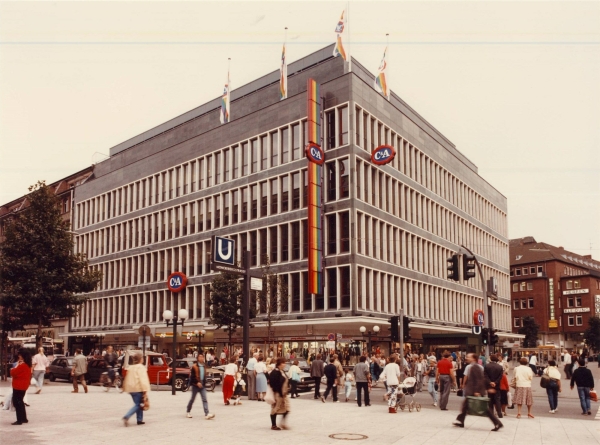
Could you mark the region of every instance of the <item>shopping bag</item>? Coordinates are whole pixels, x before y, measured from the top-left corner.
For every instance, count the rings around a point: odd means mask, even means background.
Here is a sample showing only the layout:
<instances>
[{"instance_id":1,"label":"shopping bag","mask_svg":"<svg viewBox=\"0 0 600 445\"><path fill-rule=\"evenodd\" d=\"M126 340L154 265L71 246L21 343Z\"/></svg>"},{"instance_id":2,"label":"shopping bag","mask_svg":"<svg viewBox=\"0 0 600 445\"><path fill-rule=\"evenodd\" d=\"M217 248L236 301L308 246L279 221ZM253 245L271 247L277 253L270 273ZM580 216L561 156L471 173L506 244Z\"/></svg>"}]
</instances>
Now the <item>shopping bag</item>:
<instances>
[{"instance_id":1,"label":"shopping bag","mask_svg":"<svg viewBox=\"0 0 600 445\"><path fill-rule=\"evenodd\" d=\"M275 404L275 398L274 393L271 387L269 386L267 386L267 390L265 395L264 398L265 402L271 404Z\"/></svg>"},{"instance_id":2,"label":"shopping bag","mask_svg":"<svg viewBox=\"0 0 600 445\"><path fill-rule=\"evenodd\" d=\"M37 380L33 377L31 377L30 384L31 385L35 385L37 384Z\"/></svg>"},{"instance_id":3,"label":"shopping bag","mask_svg":"<svg viewBox=\"0 0 600 445\"><path fill-rule=\"evenodd\" d=\"M511 392L509 390L507 393L508 409L514 409L513 400L513 396Z\"/></svg>"},{"instance_id":4,"label":"shopping bag","mask_svg":"<svg viewBox=\"0 0 600 445\"><path fill-rule=\"evenodd\" d=\"M144 393L143 396L143 398L141 406L143 411L146 411L150 409L150 404L149 399L146 393Z\"/></svg>"},{"instance_id":5,"label":"shopping bag","mask_svg":"<svg viewBox=\"0 0 600 445\"><path fill-rule=\"evenodd\" d=\"M597 393L595 390L591 390L593 391L590 391L590 399L595 402L598 402L598 398Z\"/></svg>"},{"instance_id":6,"label":"shopping bag","mask_svg":"<svg viewBox=\"0 0 600 445\"><path fill-rule=\"evenodd\" d=\"M468 410L467 411L468 415L479 416L487 416L489 403L489 398L483 397L467 396L467 406Z\"/></svg>"}]
</instances>

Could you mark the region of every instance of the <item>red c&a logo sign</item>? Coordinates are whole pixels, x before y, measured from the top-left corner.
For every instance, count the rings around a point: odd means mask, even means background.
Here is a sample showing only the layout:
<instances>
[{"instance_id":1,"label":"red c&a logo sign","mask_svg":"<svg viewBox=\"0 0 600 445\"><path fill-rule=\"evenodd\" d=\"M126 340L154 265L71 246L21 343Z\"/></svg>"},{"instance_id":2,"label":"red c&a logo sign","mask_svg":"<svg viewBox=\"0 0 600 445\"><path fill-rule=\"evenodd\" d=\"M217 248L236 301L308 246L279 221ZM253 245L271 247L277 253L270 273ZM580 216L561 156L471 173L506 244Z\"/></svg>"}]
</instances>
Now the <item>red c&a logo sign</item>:
<instances>
[{"instance_id":1,"label":"red c&a logo sign","mask_svg":"<svg viewBox=\"0 0 600 445\"><path fill-rule=\"evenodd\" d=\"M392 146L388 145L381 145L372 150L371 160L374 164L379 165L383 165L388 163L392 161L396 154L395 150Z\"/></svg>"}]
</instances>

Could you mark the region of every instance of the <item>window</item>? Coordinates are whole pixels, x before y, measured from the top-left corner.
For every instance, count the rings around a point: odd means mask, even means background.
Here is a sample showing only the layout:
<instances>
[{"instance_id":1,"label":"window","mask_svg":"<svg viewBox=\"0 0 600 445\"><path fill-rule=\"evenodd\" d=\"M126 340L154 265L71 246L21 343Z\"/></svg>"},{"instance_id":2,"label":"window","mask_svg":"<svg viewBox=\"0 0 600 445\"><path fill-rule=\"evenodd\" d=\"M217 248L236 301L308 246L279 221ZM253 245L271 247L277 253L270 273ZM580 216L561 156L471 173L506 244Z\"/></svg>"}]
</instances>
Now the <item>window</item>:
<instances>
[{"instance_id":1,"label":"window","mask_svg":"<svg viewBox=\"0 0 600 445\"><path fill-rule=\"evenodd\" d=\"M349 212L343 212L339 214L340 224L340 252L344 253L350 251L350 241Z\"/></svg>"},{"instance_id":2,"label":"window","mask_svg":"<svg viewBox=\"0 0 600 445\"><path fill-rule=\"evenodd\" d=\"M270 228L270 239L271 245L270 256L270 260L271 264L276 263L278 260L278 233L277 226Z\"/></svg>"},{"instance_id":3,"label":"window","mask_svg":"<svg viewBox=\"0 0 600 445\"><path fill-rule=\"evenodd\" d=\"M286 176L281 177L281 212L287 212L289 209L289 178L286 174Z\"/></svg>"},{"instance_id":4,"label":"window","mask_svg":"<svg viewBox=\"0 0 600 445\"><path fill-rule=\"evenodd\" d=\"M517 283L513 283L513 292L518 292L519 290L519 284Z\"/></svg>"},{"instance_id":5,"label":"window","mask_svg":"<svg viewBox=\"0 0 600 445\"><path fill-rule=\"evenodd\" d=\"M300 310L300 273L291 273L291 285L292 307L292 311L296 311L296 312Z\"/></svg>"},{"instance_id":6,"label":"window","mask_svg":"<svg viewBox=\"0 0 600 445\"><path fill-rule=\"evenodd\" d=\"M250 234L250 240L251 262L251 266L256 266L257 264L257 255L258 251L257 246L257 231L251 231Z\"/></svg>"},{"instance_id":7,"label":"window","mask_svg":"<svg viewBox=\"0 0 600 445\"><path fill-rule=\"evenodd\" d=\"M299 209L300 207L300 174L301 173L297 172L292 174L292 209Z\"/></svg>"},{"instance_id":8,"label":"window","mask_svg":"<svg viewBox=\"0 0 600 445\"><path fill-rule=\"evenodd\" d=\"M521 304L521 309L527 309L527 300L523 299L520 300Z\"/></svg>"},{"instance_id":9,"label":"window","mask_svg":"<svg viewBox=\"0 0 600 445\"><path fill-rule=\"evenodd\" d=\"M338 117L339 123L338 121L339 131L339 141L340 145L348 145L348 107L344 107L338 110Z\"/></svg>"},{"instance_id":10,"label":"window","mask_svg":"<svg viewBox=\"0 0 600 445\"><path fill-rule=\"evenodd\" d=\"M583 324L583 316L581 315L576 315L576 326L582 326Z\"/></svg>"},{"instance_id":11,"label":"window","mask_svg":"<svg viewBox=\"0 0 600 445\"><path fill-rule=\"evenodd\" d=\"M331 215L327 215L327 252L330 256L337 253L337 246L336 223L336 213Z\"/></svg>"},{"instance_id":12,"label":"window","mask_svg":"<svg viewBox=\"0 0 600 445\"><path fill-rule=\"evenodd\" d=\"M271 215L274 215L278 213L278 179L272 179L271 182Z\"/></svg>"},{"instance_id":13,"label":"window","mask_svg":"<svg viewBox=\"0 0 600 445\"><path fill-rule=\"evenodd\" d=\"M268 145L267 141L268 139L266 135L262 136L261 136L260 140L261 152L261 170L265 171L268 167Z\"/></svg>"},{"instance_id":14,"label":"window","mask_svg":"<svg viewBox=\"0 0 600 445\"><path fill-rule=\"evenodd\" d=\"M574 297L568 297L567 300L567 307L574 307L575 302Z\"/></svg>"},{"instance_id":15,"label":"window","mask_svg":"<svg viewBox=\"0 0 600 445\"><path fill-rule=\"evenodd\" d=\"M349 168L348 159L344 159L339 161L338 165L340 178L339 189L340 199L349 197Z\"/></svg>"},{"instance_id":16,"label":"window","mask_svg":"<svg viewBox=\"0 0 600 445\"><path fill-rule=\"evenodd\" d=\"M229 225L229 205L230 207L229 200L229 192L225 192L223 195L223 225L225 226Z\"/></svg>"},{"instance_id":17,"label":"window","mask_svg":"<svg viewBox=\"0 0 600 445\"><path fill-rule=\"evenodd\" d=\"M215 223L214 227L218 228L220 227L221 219L221 207L220 198L222 198L218 195L214 197L215 205Z\"/></svg>"},{"instance_id":18,"label":"window","mask_svg":"<svg viewBox=\"0 0 600 445\"><path fill-rule=\"evenodd\" d=\"M306 272L302 272L303 299L303 311L305 312L309 312L313 311L313 309L312 294L311 294L307 292L308 286L308 273Z\"/></svg>"},{"instance_id":19,"label":"window","mask_svg":"<svg viewBox=\"0 0 600 445\"><path fill-rule=\"evenodd\" d=\"M300 223L298 222L291 223L292 237L292 260L300 260Z\"/></svg>"},{"instance_id":20,"label":"window","mask_svg":"<svg viewBox=\"0 0 600 445\"><path fill-rule=\"evenodd\" d=\"M537 272L539 273L543 273L543 266L537 266Z\"/></svg>"},{"instance_id":21,"label":"window","mask_svg":"<svg viewBox=\"0 0 600 445\"><path fill-rule=\"evenodd\" d=\"M300 144L300 125L298 124L294 124L296 125L292 125L292 160L296 160L300 159L301 155Z\"/></svg>"},{"instance_id":22,"label":"window","mask_svg":"<svg viewBox=\"0 0 600 445\"><path fill-rule=\"evenodd\" d=\"M535 274L536 272L536 268L534 267L530 267L530 274Z\"/></svg>"},{"instance_id":23,"label":"window","mask_svg":"<svg viewBox=\"0 0 600 445\"><path fill-rule=\"evenodd\" d=\"M335 110L325 112L326 137L326 149L331 149L336 147L336 143L335 120Z\"/></svg>"},{"instance_id":24,"label":"window","mask_svg":"<svg viewBox=\"0 0 600 445\"><path fill-rule=\"evenodd\" d=\"M510 271L510 275L511 277L514 276L514 269L511 269Z\"/></svg>"},{"instance_id":25,"label":"window","mask_svg":"<svg viewBox=\"0 0 600 445\"><path fill-rule=\"evenodd\" d=\"M337 309L337 272L336 268L332 268L327 270L327 281L326 286L328 297L328 309Z\"/></svg>"},{"instance_id":26,"label":"window","mask_svg":"<svg viewBox=\"0 0 600 445\"><path fill-rule=\"evenodd\" d=\"M515 317L514 320L514 327L521 327L521 319L519 317Z\"/></svg>"},{"instance_id":27,"label":"window","mask_svg":"<svg viewBox=\"0 0 600 445\"><path fill-rule=\"evenodd\" d=\"M288 225L284 224L280 226L280 236L282 241L281 246L281 261L289 261L289 256Z\"/></svg>"},{"instance_id":28,"label":"window","mask_svg":"<svg viewBox=\"0 0 600 445\"><path fill-rule=\"evenodd\" d=\"M233 192L232 190L232 207L233 205L232 212L232 224L237 224L238 222L239 202L239 192L238 190L234 190Z\"/></svg>"},{"instance_id":29,"label":"window","mask_svg":"<svg viewBox=\"0 0 600 445\"><path fill-rule=\"evenodd\" d=\"M516 276L521 276L521 269L517 268L515 271L516 272Z\"/></svg>"},{"instance_id":30,"label":"window","mask_svg":"<svg viewBox=\"0 0 600 445\"><path fill-rule=\"evenodd\" d=\"M213 170L212 163L212 156L208 156L206 157L207 171L207 187L211 187L213 184L214 186L212 174Z\"/></svg>"},{"instance_id":31,"label":"window","mask_svg":"<svg viewBox=\"0 0 600 445\"><path fill-rule=\"evenodd\" d=\"M327 163L327 201L334 201L336 198L336 183L335 164L336 160L331 162Z\"/></svg>"},{"instance_id":32,"label":"window","mask_svg":"<svg viewBox=\"0 0 600 445\"><path fill-rule=\"evenodd\" d=\"M581 281L579 280L574 280L574 288L576 289L580 289L581 287Z\"/></svg>"},{"instance_id":33,"label":"window","mask_svg":"<svg viewBox=\"0 0 600 445\"><path fill-rule=\"evenodd\" d=\"M271 136L271 167L275 167L279 165L278 156L279 151L278 138L278 134L277 132L273 132L270 136Z\"/></svg>"},{"instance_id":34,"label":"window","mask_svg":"<svg viewBox=\"0 0 600 445\"><path fill-rule=\"evenodd\" d=\"M233 146L232 148L233 168L233 179L235 179L239 177L239 160L238 162L239 147L237 146Z\"/></svg>"},{"instance_id":35,"label":"window","mask_svg":"<svg viewBox=\"0 0 600 445\"><path fill-rule=\"evenodd\" d=\"M242 176L247 176L248 174L248 155L249 157L248 150L248 143L242 143L241 146L242 167Z\"/></svg>"},{"instance_id":36,"label":"window","mask_svg":"<svg viewBox=\"0 0 600 445\"><path fill-rule=\"evenodd\" d=\"M266 181L265 181L261 183L261 209L260 216L262 217L266 217L268 213L268 185Z\"/></svg>"},{"instance_id":37,"label":"window","mask_svg":"<svg viewBox=\"0 0 600 445\"><path fill-rule=\"evenodd\" d=\"M575 297L575 306L577 307L581 307L582 305L582 297Z\"/></svg>"},{"instance_id":38,"label":"window","mask_svg":"<svg viewBox=\"0 0 600 445\"><path fill-rule=\"evenodd\" d=\"M568 326L574 326L575 324L575 317L573 316L568 316L567 318L568 324L567 322Z\"/></svg>"},{"instance_id":39,"label":"window","mask_svg":"<svg viewBox=\"0 0 600 445\"><path fill-rule=\"evenodd\" d=\"M525 282L521 282L520 285L520 291L525 291L526 289L526 284Z\"/></svg>"},{"instance_id":40,"label":"window","mask_svg":"<svg viewBox=\"0 0 600 445\"><path fill-rule=\"evenodd\" d=\"M206 229L211 231L212 227L212 199L210 198L206 198L206 213L207 217L206 222Z\"/></svg>"},{"instance_id":41,"label":"window","mask_svg":"<svg viewBox=\"0 0 600 445\"><path fill-rule=\"evenodd\" d=\"M342 309L350 308L350 269L348 266L339 268L340 276L340 301Z\"/></svg>"},{"instance_id":42,"label":"window","mask_svg":"<svg viewBox=\"0 0 600 445\"><path fill-rule=\"evenodd\" d=\"M281 130L281 149L282 151L281 164L289 162L289 156L290 152L289 143L289 129L286 127Z\"/></svg>"},{"instance_id":43,"label":"window","mask_svg":"<svg viewBox=\"0 0 600 445\"><path fill-rule=\"evenodd\" d=\"M224 181L227 182L230 180L230 151L231 150L228 149L224 150Z\"/></svg>"},{"instance_id":44,"label":"window","mask_svg":"<svg viewBox=\"0 0 600 445\"><path fill-rule=\"evenodd\" d=\"M241 189L241 196L242 201L241 206L241 221L247 221L248 219L248 189L245 187Z\"/></svg>"},{"instance_id":45,"label":"window","mask_svg":"<svg viewBox=\"0 0 600 445\"><path fill-rule=\"evenodd\" d=\"M216 153L215 156L215 184L220 184L221 182L221 153Z\"/></svg>"},{"instance_id":46,"label":"window","mask_svg":"<svg viewBox=\"0 0 600 445\"><path fill-rule=\"evenodd\" d=\"M528 273L528 269L527 267L523 267L522 269L522 273L523 275L527 275Z\"/></svg>"},{"instance_id":47,"label":"window","mask_svg":"<svg viewBox=\"0 0 600 445\"><path fill-rule=\"evenodd\" d=\"M530 309L534 308L534 300L533 298L529 298L528 301L528 308Z\"/></svg>"},{"instance_id":48,"label":"window","mask_svg":"<svg viewBox=\"0 0 600 445\"><path fill-rule=\"evenodd\" d=\"M258 186L259 185L255 184L251 186L251 219L256 219L258 215Z\"/></svg>"},{"instance_id":49,"label":"window","mask_svg":"<svg viewBox=\"0 0 600 445\"><path fill-rule=\"evenodd\" d=\"M573 289L573 282L574 281L570 280L566 282L566 289Z\"/></svg>"},{"instance_id":50,"label":"window","mask_svg":"<svg viewBox=\"0 0 600 445\"><path fill-rule=\"evenodd\" d=\"M515 310L519 310L520 308L520 304L519 300L513 300L513 309Z\"/></svg>"},{"instance_id":51,"label":"window","mask_svg":"<svg viewBox=\"0 0 600 445\"><path fill-rule=\"evenodd\" d=\"M527 284L527 288L528 292L529 290L533 290L533 284L532 282L528 282Z\"/></svg>"}]
</instances>

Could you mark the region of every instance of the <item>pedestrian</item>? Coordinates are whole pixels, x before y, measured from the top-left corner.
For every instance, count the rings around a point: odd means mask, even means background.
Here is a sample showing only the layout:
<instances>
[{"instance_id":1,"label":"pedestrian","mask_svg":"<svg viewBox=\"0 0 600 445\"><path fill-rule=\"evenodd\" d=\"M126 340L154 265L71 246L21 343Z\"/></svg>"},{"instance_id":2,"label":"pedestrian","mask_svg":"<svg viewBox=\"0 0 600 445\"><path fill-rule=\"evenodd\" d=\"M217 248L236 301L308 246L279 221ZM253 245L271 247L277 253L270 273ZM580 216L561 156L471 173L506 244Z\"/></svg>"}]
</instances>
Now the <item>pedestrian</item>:
<instances>
[{"instance_id":1,"label":"pedestrian","mask_svg":"<svg viewBox=\"0 0 600 445\"><path fill-rule=\"evenodd\" d=\"M456 379L453 368L453 364L451 360L451 355L447 350L443 354L443 358L438 362L436 370L436 383L438 383L440 395L439 400L439 405L441 410L447 410L447 406L452 386L456 386Z\"/></svg>"},{"instance_id":2,"label":"pedestrian","mask_svg":"<svg viewBox=\"0 0 600 445\"><path fill-rule=\"evenodd\" d=\"M364 398L365 406L370 406L369 391L368 384L369 386L370 371L368 366L366 363L366 358L363 354L359 359L359 363L354 366L354 376L356 384L357 398L358 407L362 407L362 400L361 396L364 391Z\"/></svg>"},{"instance_id":3,"label":"pedestrian","mask_svg":"<svg viewBox=\"0 0 600 445\"><path fill-rule=\"evenodd\" d=\"M534 353L530 354L529 365L535 375L537 375L537 362L538 364L537 355Z\"/></svg>"},{"instance_id":4,"label":"pedestrian","mask_svg":"<svg viewBox=\"0 0 600 445\"><path fill-rule=\"evenodd\" d=\"M469 400L468 397L481 397L485 395L486 389L486 382L483 367L477 363L477 359L473 353L467 353L466 360L469 364L467 367L462 387L465 398L461 411L453 425L463 428L465 419L468 411ZM494 424L492 431L497 431L504 426L494 414L492 406L488 404L487 415Z\"/></svg>"},{"instance_id":5,"label":"pedestrian","mask_svg":"<svg viewBox=\"0 0 600 445\"><path fill-rule=\"evenodd\" d=\"M225 405L230 405L230 401L229 401L233 394L234 384L234 380L236 375L238 371L238 367L236 363L237 359L237 356L232 356L229 360L229 364L225 365L224 374L223 385L222 389L224 402Z\"/></svg>"},{"instance_id":6,"label":"pedestrian","mask_svg":"<svg viewBox=\"0 0 600 445\"><path fill-rule=\"evenodd\" d=\"M259 355L256 351L249 360L246 368L247 372L248 386L248 400L257 400L256 393L256 376L254 372L255 366Z\"/></svg>"},{"instance_id":7,"label":"pedestrian","mask_svg":"<svg viewBox=\"0 0 600 445\"><path fill-rule=\"evenodd\" d=\"M286 422L286 418L290 410L290 405L287 397L288 389L288 380L284 371L286 360L281 357L277 358L274 370L269 374L269 384L273 390L275 401L272 405L270 414L271 422L271 429L274 430L288 429ZM279 427L276 422L277 415L282 415L283 419Z\"/></svg>"},{"instance_id":8,"label":"pedestrian","mask_svg":"<svg viewBox=\"0 0 600 445\"><path fill-rule=\"evenodd\" d=\"M206 378L207 374L206 369L207 369L204 356L202 354L198 354L196 363L192 367L190 374L190 388L192 392L190 399L188 403L186 417L192 419L191 410L197 395L200 394L202 401L206 421L215 417L215 415L210 413L206 393Z\"/></svg>"},{"instance_id":9,"label":"pedestrian","mask_svg":"<svg viewBox=\"0 0 600 445\"><path fill-rule=\"evenodd\" d=\"M13 422L12 425L21 425L28 422L24 400L27 389L29 388L32 375L32 368L33 366L30 352L27 349L23 348L18 351L16 366L9 371L12 378L12 405L14 406L16 413L16 422Z\"/></svg>"},{"instance_id":10,"label":"pedestrian","mask_svg":"<svg viewBox=\"0 0 600 445\"><path fill-rule=\"evenodd\" d=\"M299 360L294 360L288 371L288 376L291 386L290 394L291 392L291 398L299 397L299 393L297 387L297 386L300 381L300 376L301 370L298 365L299 365Z\"/></svg>"},{"instance_id":11,"label":"pedestrian","mask_svg":"<svg viewBox=\"0 0 600 445\"><path fill-rule=\"evenodd\" d=\"M564 359L563 357L564 362L564 366L565 378L569 380L572 376L572 367L573 365L571 359L571 354L566 351L565 350Z\"/></svg>"},{"instance_id":12,"label":"pedestrian","mask_svg":"<svg viewBox=\"0 0 600 445\"><path fill-rule=\"evenodd\" d=\"M315 360L312 361L310 371L311 376L315 383L314 399L317 399L321 397L320 391L320 387L321 379L324 374L324 369L325 365L322 359L322 354L318 353Z\"/></svg>"},{"instance_id":13,"label":"pedestrian","mask_svg":"<svg viewBox=\"0 0 600 445\"><path fill-rule=\"evenodd\" d=\"M502 416L500 385L504 372L502 366L498 362L498 356L495 354L490 354L490 362L485 365L484 370L484 375L486 380L487 392L489 399L489 403L492 411L495 407L498 418L502 418Z\"/></svg>"},{"instance_id":14,"label":"pedestrian","mask_svg":"<svg viewBox=\"0 0 600 445\"><path fill-rule=\"evenodd\" d=\"M336 366L337 376L338 385L341 384L341 379L343 378L344 374L344 370L339 359L339 355L338 354L334 354L333 356L334 360L334 365Z\"/></svg>"},{"instance_id":15,"label":"pedestrian","mask_svg":"<svg viewBox=\"0 0 600 445\"><path fill-rule=\"evenodd\" d=\"M254 367L254 372L255 376L257 399L259 401L264 401L264 397L267 390L267 380L266 376L267 368L262 354L258 355L257 362Z\"/></svg>"},{"instance_id":16,"label":"pedestrian","mask_svg":"<svg viewBox=\"0 0 600 445\"><path fill-rule=\"evenodd\" d=\"M137 352L130 355L134 364L129 366L123 383L123 390L131 395L134 405L125 415L122 419L126 428L128 425L128 419L136 413L137 424L140 425L146 424L143 420L144 404L148 403L147 394L150 390L150 384L146 367L143 363L143 357L141 353Z\"/></svg>"},{"instance_id":17,"label":"pedestrian","mask_svg":"<svg viewBox=\"0 0 600 445\"><path fill-rule=\"evenodd\" d=\"M352 382L354 381L354 377L352 373L348 370L345 374L344 379L345 399L346 402L348 402L351 395L352 389Z\"/></svg>"},{"instance_id":18,"label":"pedestrian","mask_svg":"<svg viewBox=\"0 0 600 445\"><path fill-rule=\"evenodd\" d=\"M574 370L571 378L570 385L572 391L576 382L577 388L583 415L591 415L591 402L590 393L594 388L594 379L591 370L586 367L585 358L580 358L578 362L578 368Z\"/></svg>"},{"instance_id":19,"label":"pedestrian","mask_svg":"<svg viewBox=\"0 0 600 445\"><path fill-rule=\"evenodd\" d=\"M544 370L543 374L549 376L549 381L546 387L546 391L550 407L550 413L554 414L557 410L558 398L558 393L561 392L561 375L559 371L555 360L548 360L548 367Z\"/></svg>"},{"instance_id":20,"label":"pedestrian","mask_svg":"<svg viewBox=\"0 0 600 445\"><path fill-rule=\"evenodd\" d=\"M324 404L328 396L331 391L332 393L333 402L338 403L337 391L338 375L338 371L335 365L335 355L332 355L330 359L330 363L324 367L324 374L326 377L327 384L325 392L323 396L321 396L321 400Z\"/></svg>"},{"instance_id":21,"label":"pedestrian","mask_svg":"<svg viewBox=\"0 0 600 445\"><path fill-rule=\"evenodd\" d=\"M396 413L397 390L399 383L399 378L401 374L399 366L395 361L396 359L394 355L391 355L388 362L381 373L380 378L386 382L387 386L387 391L384 398L388 401L388 413Z\"/></svg>"},{"instance_id":22,"label":"pedestrian","mask_svg":"<svg viewBox=\"0 0 600 445\"><path fill-rule=\"evenodd\" d=\"M428 378L428 391L433 400L433 407L437 406L438 398L437 396L438 384L436 381L437 367L437 362L434 356L429 356L428 363L426 367L426 374Z\"/></svg>"},{"instance_id":23,"label":"pedestrian","mask_svg":"<svg viewBox=\"0 0 600 445\"><path fill-rule=\"evenodd\" d=\"M509 392L510 388L507 375L507 372L503 372L503 375L500 384L500 392L501 408L503 417L507 415L506 410L508 406L509 402L508 398L509 396Z\"/></svg>"},{"instance_id":24,"label":"pedestrian","mask_svg":"<svg viewBox=\"0 0 600 445\"><path fill-rule=\"evenodd\" d=\"M234 384L233 395L231 399L233 400L233 405L240 405L242 404L241 400L241 396L246 387L246 382L244 381L241 373L237 372L234 380Z\"/></svg>"},{"instance_id":25,"label":"pedestrian","mask_svg":"<svg viewBox=\"0 0 600 445\"><path fill-rule=\"evenodd\" d=\"M535 418L531 413L531 408L533 404L533 399L531 386L534 374L530 366L527 357L522 357L520 360L520 365L515 368L513 380L516 385L514 401L517 405L518 410L517 414L517 418L521 418L521 410L524 403L527 407L529 418Z\"/></svg>"},{"instance_id":26,"label":"pedestrian","mask_svg":"<svg viewBox=\"0 0 600 445\"><path fill-rule=\"evenodd\" d=\"M44 377L46 369L49 365L49 361L44 352L44 347L38 348L38 353L34 356L32 361L33 367L33 377L36 381L36 385L38 389L35 394L41 393L44 382Z\"/></svg>"},{"instance_id":27,"label":"pedestrian","mask_svg":"<svg viewBox=\"0 0 600 445\"><path fill-rule=\"evenodd\" d=\"M87 372L87 359L82 353L81 349L77 348L75 351L71 373L73 384L73 388L72 393L78 393L78 382L81 382L85 393L89 391L86 382L85 376Z\"/></svg>"}]
</instances>

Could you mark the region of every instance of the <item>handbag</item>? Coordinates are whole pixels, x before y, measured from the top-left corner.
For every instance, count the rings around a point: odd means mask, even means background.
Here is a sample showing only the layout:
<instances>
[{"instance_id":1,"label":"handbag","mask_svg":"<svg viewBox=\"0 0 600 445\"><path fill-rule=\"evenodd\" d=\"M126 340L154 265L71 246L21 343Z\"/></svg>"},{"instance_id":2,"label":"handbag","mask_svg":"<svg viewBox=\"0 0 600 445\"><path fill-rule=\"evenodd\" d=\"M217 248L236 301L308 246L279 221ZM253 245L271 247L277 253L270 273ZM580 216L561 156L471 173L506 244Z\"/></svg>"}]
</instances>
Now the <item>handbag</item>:
<instances>
[{"instance_id":1,"label":"handbag","mask_svg":"<svg viewBox=\"0 0 600 445\"><path fill-rule=\"evenodd\" d=\"M149 399L146 393L145 394L144 392L141 406L143 411L145 411L149 410L150 406Z\"/></svg>"},{"instance_id":2,"label":"handbag","mask_svg":"<svg viewBox=\"0 0 600 445\"><path fill-rule=\"evenodd\" d=\"M514 389L516 389L517 385L516 381L516 377L513 377L509 386Z\"/></svg>"},{"instance_id":3,"label":"handbag","mask_svg":"<svg viewBox=\"0 0 600 445\"><path fill-rule=\"evenodd\" d=\"M489 398L484 397L467 396L467 414L475 416L488 416Z\"/></svg>"},{"instance_id":4,"label":"handbag","mask_svg":"<svg viewBox=\"0 0 600 445\"><path fill-rule=\"evenodd\" d=\"M30 384L31 385L35 385L37 384L37 380L33 377L31 377Z\"/></svg>"},{"instance_id":5,"label":"handbag","mask_svg":"<svg viewBox=\"0 0 600 445\"><path fill-rule=\"evenodd\" d=\"M436 392L439 391L439 385L436 381L436 383L434 383L434 389Z\"/></svg>"},{"instance_id":6,"label":"handbag","mask_svg":"<svg viewBox=\"0 0 600 445\"><path fill-rule=\"evenodd\" d=\"M545 374L544 374L541 376L540 383L541 388L547 388L549 385L551 379L550 379L549 375Z\"/></svg>"},{"instance_id":7,"label":"handbag","mask_svg":"<svg viewBox=\"0 0 600 445\"><path fill-rule=\"evenodd\" d=\"M267 386L267 390L264 397L265 402L271 404L271 405L275 404L275 398L274 393L271 387L269 386Z\"/></svg>"},{"instance_id":8,"label":"handbag","mask_svg":"<svg viewBox=\"0 0 600 445\"><path fill-rule=\"evenodd\" d=\"M457 396L462 397L463 397L464 393L463 389L458 389L457 392Z\"/></svg>"}]
</instances>

